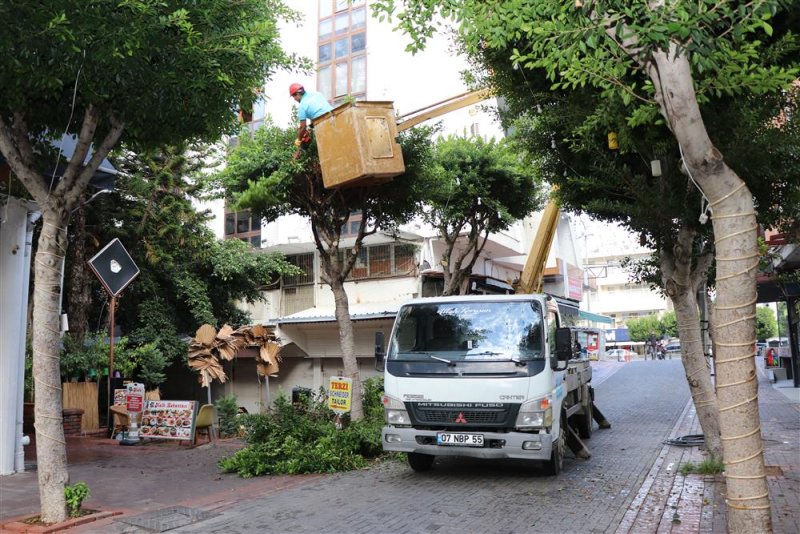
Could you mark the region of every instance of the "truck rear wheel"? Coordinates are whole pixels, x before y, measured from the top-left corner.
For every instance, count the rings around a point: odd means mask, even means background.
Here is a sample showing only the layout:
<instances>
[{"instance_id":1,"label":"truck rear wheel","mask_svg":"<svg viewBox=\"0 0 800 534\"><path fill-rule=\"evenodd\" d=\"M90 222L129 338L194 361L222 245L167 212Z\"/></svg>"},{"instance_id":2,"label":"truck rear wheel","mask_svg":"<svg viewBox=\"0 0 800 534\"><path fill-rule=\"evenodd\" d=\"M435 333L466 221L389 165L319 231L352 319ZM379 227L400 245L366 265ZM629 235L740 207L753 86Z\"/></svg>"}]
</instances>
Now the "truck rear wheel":
<instances>
[{"instance_id":1,"label":"truck rear wheel","mask_svg":"<svg viewBox=\"0 0 800 534\"><path fill-rule=\"evenodd\" d=\"M563 470L564 448L566 444L566 421L562 420L560 427L559 437L557 441L553 443L550 460L546 461L544 471L547 475L556 476Z\"/></svg>"},{"instance_id":2,"label":"truck rear wheel","mask_svg":"<svg viewBox=\"0 0 800 534\"><path fill-rule=\"evenodd\" d=\"M436 456L418 453L407 453L408 462L411 468L415 471L419 472L426 471L430 470Z\"/></svg>"}]
</instances>

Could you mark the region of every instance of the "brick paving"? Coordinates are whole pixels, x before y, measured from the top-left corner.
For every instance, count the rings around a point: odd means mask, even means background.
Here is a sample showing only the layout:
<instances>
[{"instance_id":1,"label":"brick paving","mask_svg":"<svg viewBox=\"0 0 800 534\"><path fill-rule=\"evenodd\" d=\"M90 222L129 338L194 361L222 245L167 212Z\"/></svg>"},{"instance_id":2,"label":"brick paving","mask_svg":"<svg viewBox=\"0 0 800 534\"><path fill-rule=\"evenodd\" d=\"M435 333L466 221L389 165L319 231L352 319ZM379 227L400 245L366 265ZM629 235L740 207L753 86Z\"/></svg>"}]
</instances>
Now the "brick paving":
<instances>
[{"instance_id":1,"label":"brick paving","mask_svg":"<svg viewBox=\"0 0 800 534\"><path fill-rule=\"evenodd\" d=\"M589 461L567 457L564 472L558 477L546 477L533 464L519 461L490 462L474 459L440 458L429 473L414 473L404 462L388 461L360 471L328 475L269 477L247 480L217 473L216 462L240 444L224 440L192 449L170 446L119 447L108 440L70 454L72 480L87 480L93 493L86 506L121 511L125 515L74 528L71 532L146 532L134 524L141 514L182 506L219 515L169 532L315 532L337 530L358 533L395 531L405 533L523 532L544 533L725 533L724 482L721 477L683 476L678 472L681 463L703 460L700 448L663 445L665 438L701 433L679 361L651 361L594 362L597 403L613 424L610 430L595 430L588 444L594 455ZM800 407L770 385L762 371L760 378L760 401L775 532L800 533L796 511L800 509ZM38 498L35 472L0 478L0 519L36 510Z\"/></svg>"}]
</instances>

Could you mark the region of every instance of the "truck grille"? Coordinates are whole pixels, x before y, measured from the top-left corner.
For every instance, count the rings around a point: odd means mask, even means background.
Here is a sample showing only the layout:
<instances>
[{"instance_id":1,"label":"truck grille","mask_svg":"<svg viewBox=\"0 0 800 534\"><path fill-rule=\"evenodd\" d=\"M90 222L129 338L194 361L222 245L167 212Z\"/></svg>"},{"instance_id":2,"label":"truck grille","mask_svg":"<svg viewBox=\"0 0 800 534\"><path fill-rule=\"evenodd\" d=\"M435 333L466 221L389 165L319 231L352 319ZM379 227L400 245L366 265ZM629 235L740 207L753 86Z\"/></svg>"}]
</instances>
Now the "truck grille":
<instances>
[{"instance_id":1,"label":"truck grille","mask_svg":"<svg viewBox=\"0 0 800 534\"><path fill-rule=\"evenodd\" d=\"M518 411L518 405L497 403L429 403L408 403L411 416L416 425L439 427L455 427L459 428L480 427L512 427Z\"/></svg>"}]
</instances>

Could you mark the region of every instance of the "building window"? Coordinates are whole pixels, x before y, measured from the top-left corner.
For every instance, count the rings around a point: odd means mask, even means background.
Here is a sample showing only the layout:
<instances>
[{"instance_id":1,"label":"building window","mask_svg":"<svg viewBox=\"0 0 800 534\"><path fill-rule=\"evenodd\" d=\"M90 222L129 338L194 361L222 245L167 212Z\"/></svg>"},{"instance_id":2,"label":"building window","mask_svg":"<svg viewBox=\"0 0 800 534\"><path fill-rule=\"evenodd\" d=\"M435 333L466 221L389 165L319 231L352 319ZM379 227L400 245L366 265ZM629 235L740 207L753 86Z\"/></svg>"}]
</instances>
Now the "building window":
<instances>
[{"instance_id":1,"label":"building window","mask_svg":"<svg viewBox=\"0 0 800 534\"><path fill-rule=\"evenodd\" d=\"M317 88L328 100L335 103L350 95L357 98L366 96L366 0L319 0L318 63Z\"/></svg>"},{"instance_id":2,"label":"building window","mask_svg":"<svg viewBox=\"0 0 800 534\"><path fill-rule=\"evenodd\" d=\"M287 262L301 269L303 272L297 275L283 276L283 287L310 284L314 282L314 253L305 253L307 254L288 255L286 257Z\"/></svg>"},{"instance_id":3,"label":"building window","mask_svg":"<svg viewBox=\"0 0 800 534\"><path fill-rule=\"evenodd\" d=\"M225 211L225 226L224 230L226 239L239 239L252 245L258 249L261 245L261 228L260 219L252 218L249 210L245 210L236 212Z\"/></svg>"},{"instance_id":4,"label":"building window","mask_svg":"<svg viewBox=\"0 0 800 534\"><path fill-rule=\"evenodd\" d=\"M409 274L413 272L416 266L415 258L416 246L408 244L393 243L382 245L375 245L361 248L355 263L347 279L354 280L395 276ZM344 253L350 250L340 249L340 260L344 260Z\"/></svg>"},{"instance_id":5,"label":"building window","mask_svg":"<svg viewBox=\"0 0 800 534\"><path fill-rule=\"evenodd\" d=\"M351 212L347 222L342 225L341 232L341 237L350 236L357 237L360 226L362 218L361 211L357 210L358 211Z\"/></svg>"}]
</instances>

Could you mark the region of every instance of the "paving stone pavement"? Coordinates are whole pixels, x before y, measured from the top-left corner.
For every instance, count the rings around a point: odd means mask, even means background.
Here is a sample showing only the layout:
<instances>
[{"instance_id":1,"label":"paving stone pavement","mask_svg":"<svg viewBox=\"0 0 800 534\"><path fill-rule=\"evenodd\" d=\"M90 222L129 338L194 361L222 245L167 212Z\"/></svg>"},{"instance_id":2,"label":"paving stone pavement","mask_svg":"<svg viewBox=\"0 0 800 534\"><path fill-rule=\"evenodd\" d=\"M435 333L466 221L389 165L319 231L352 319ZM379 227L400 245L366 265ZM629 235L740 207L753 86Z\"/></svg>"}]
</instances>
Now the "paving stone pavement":
<instances>
[{"instance_id":1,"label":"paving stone pavement","mask_svg":"<svg viewBox=\"0 0 800 534\"><path fill-rule=\"evenodd\" d=\"M253 499L218 511L221 515L198 524L177 529L171 532L316 532L337 530L355 533L394 532L412 533L517 532L614 532L645 479L663 447L662 441L670 435L690 396L679 361L651 361L620 364L618 371L596 386L596 401L613 425L609 430L596 430L589 442L594 457L587 461L568 458L559 477L545 477L533 462L440 458L429 473L415 473L402 462L388 462L368 470L332 475L316 482L274 495L267 500Z\"/></svg>"},{"instance_id":2,"label":"paving stone pavement","mask_svg":"<svg viewBox=\"0 0 800 534\"><path fill-rule=\"evenodd\" d=\"M703 460L700 448L664 446L665 438L701 433L679 361L651 361L593 363L597 403L614 426L608 430L595 429L589 444L594 456L587 461L567 457L564 472L558 477L544 477L534 464L518 461L495 462L453 458L438 459L431 473L414 473L404 462L386 461L366 470L341 474L245 479L215 473L216 458L236 445L222 442L183 451L141 450L145 465L131 465L131 458L103 453L101 460L69 467L74 480L87 475L95 492L89 504L105 510L123 511L125 515L74 528L70 532L137 533L158 531L136 527L136 517L173 507L187 507L183 512L199 521L167 532L320 532L324 531L426 533L503 532L536 533L725 533L724 479L720 477L682 476L677 471L682 462ZM800 533L797 515L800 505L800 402L791 402L769 383L760 369L760 403L775 533ZM0 517L8 516L7 505L35 500L35 472L0 479ZM203 521L201 511L215 515Z\"/></svg>"}]
</instances>

